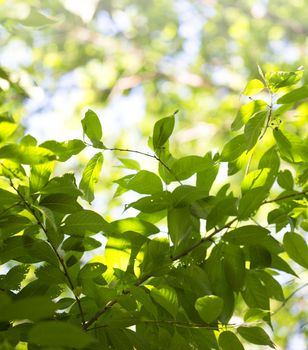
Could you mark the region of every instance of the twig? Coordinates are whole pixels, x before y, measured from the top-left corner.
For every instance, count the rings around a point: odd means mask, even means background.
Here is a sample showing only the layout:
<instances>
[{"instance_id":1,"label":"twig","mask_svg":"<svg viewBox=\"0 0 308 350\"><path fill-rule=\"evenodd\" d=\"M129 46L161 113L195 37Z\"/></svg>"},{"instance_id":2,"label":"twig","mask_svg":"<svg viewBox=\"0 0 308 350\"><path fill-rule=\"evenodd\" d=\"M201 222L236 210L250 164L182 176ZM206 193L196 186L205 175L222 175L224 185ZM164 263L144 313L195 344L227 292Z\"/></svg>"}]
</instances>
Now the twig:
<instances>
[{"instance_id":1,"label":"twig","mask_svg":"<svg viewBox=\"0 0 308 350\"><path fill-rule=\"evenodd\" d=\"M270 200L266 201L263 202L262 205L276 202L286 199L291 198L297 197L299 196L308 194L308 190L304 190L306 191L298 192L293 194L287 195Z\"/></svg>"},{"instance_id":2,"label":"twig","mask_svg":"<svg viewBox=\"0 0 308 350\"><path fill-rule=\"evenodd\" d=\"M82 322L82 326L84 329L85 323L85 319L83 311L79 297L75 294L74 290L74 286L69 274L66 266L64 261L52 243L48 240L48 242L56 255L63 269L63 272L66 277L70 287L74 295L74 297L78 306ZM24 204L34 217L37 223L41 228L45 234L48 239L48 233L47 229L43 224L35 211L31 206L26 200L19 190L15 186L12 180L10 178L10 184L11 186L16 192ZM3 164L0 165L4 166Z\"/></svg>"},{"instance_id":3,"label":"twig","mask_svg":"<svg viewBox=\"0 0 308 350\"><path fill-rule=\"evenodd\" d=\"M178 178L176 175L169 166L158 157L157 155L144 152L136 150L120 148L115 147L113 148L105 147L105 150L114 151L125 152L134 153L149 157L157 160L165 169L169 171L169 172L175 179L178 183L182 185L182 183Z\"/></svg>"},{"instance_id":4,"label":"twig","mask_svg":"<svg viewBox=\"0 0 308 350\"><path fill-rule=\"evenodd\" d=\"M273 310L272 316L279 312L293 296L299 291L304 288L308 286L308 283L305 283L305 284L301 286L291 293L282 303L274 312Z\"/></svg>"}]
</instances>

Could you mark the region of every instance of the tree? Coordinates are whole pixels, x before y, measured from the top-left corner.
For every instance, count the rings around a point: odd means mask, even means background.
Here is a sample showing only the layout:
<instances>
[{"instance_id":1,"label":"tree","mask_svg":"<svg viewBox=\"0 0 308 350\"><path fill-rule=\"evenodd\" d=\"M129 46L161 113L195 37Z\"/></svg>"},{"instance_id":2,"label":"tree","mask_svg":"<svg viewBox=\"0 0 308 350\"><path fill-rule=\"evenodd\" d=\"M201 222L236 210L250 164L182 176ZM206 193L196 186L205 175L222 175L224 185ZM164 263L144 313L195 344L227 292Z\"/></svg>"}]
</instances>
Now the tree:
<instances>
[{"instance_id":1,"label":"tree","mask_svg":"<svg viewBox=\"0 0 308 350\"><path fill-rule=\"evenodd\" d=\"M308 166L308 138L302 139L296 133L295 123L287 120L304 102L308 95L308 85L298 86L303 71L263 73L259 68L260 78L249 81L242 93L250 98L240 109L231 127L234 134L218 153L204 148L204 157L191 154L178 158L172 151L172 136L177 117L177 112L156 122L149 140L150 153L139 150L106 146L100 119L94 111L88 110L82 120L83 139L75 139L62 142L51 140L38 144L34 137L24 133L22 128L7 114L0 118L1 232L0 259L5 271L0 280L1 348L12 349L27 344L29 350L51 349L242 349L245 343L276 347L268 333L273 328L273 318L296 292L286 296L277 275L297 277L308 267L308 249L304 237L307 228ZM115 153L126 173L114 182L118 185L114 196L133 193L124 209L129 215L117 220L107 220L107 214L92 206L105 155L109 150ZM87 148L95 149L95 153L78 176L67 170L59 175L59 165L82 152ZM151 171L140 166L132 155L140 155L157 163L158 171ZM229 168L223 186L217 174L224 164ZM96 253L89 257L88 251Z\"/></svg>"}]
</instances>

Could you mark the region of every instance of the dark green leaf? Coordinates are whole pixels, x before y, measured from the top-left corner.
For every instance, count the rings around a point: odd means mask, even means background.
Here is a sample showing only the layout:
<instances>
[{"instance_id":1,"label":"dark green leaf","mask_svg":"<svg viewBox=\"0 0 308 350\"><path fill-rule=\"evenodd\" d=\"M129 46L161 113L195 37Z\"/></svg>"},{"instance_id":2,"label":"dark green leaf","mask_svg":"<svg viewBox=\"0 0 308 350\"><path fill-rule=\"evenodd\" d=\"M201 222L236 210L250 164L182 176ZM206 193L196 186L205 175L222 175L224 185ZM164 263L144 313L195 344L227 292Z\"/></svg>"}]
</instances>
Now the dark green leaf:
<instances>
[{"instance_id":1,"label":"dark green leaf","mask_svg":"<svg viewBox=\"0 0 308 350\"><path fill-rule=\"evenodd\" d=\"M308 249L307 244L304 238L300 235L294 232L287 232L284 236L283 240L284 246L285 249L289 256L289 257L302 266L306 268L308 268Z\"/></svg>"},{"instance_id":2,"label":"dark green leaf","mask_svg":"<svg viewBox=\"0 0 308 350\"><path fill-rule=\"evenodd\" d=\"M223 258L224 256L223 264L226 278L234 291L238 292L242 287L245 281L245 257L243 251L243 249L235 245L229 243L223 247Z\"/></svg>"},{"instance_id":3,"label":"dark green leaf","mask_svg":"<svg viewBox=\"0 0 308 350\"><path fill-rule=\"evenodd\" d=\"M248 219L250 216L254 214L254 212L258 210L263 202L267 197L268 196L268 192L267 188L261 187L256 187L244 193L244 194L240 200L239 203L238 215L239 219L244 220Z\"/></svg>"},{"instance_id":4,"label":"dark green leaf","mask_svg":"<svg viewBox=\"0 0 308 350\"><path fill-rule=\"evenodd\" d=\"M36 321L42 319L53 316L56 306L48 297L42 296L33 297L25 298L12 302L5 306L0 309L0 321L9 320L21 320L28 319Z\"/></svg>"},{"instance_id":5,"label":"dark green leaf","mask_svg":"<svg viewBox=\"0 0 308 350\"><path fill-rule=\"evenodd\" d=\"M80 237L72 236L68 238L63 242L62 249L66 251L77 251L81 252L93 250L101 246L100 242L90 237Z\"/></svg>"},{"instance_id":6,"label":"dark green leaf","mask_svg":"<svg viewBox=\"0 0 308 350\"><path fill-rule=\"evenodd\" d=\"M289 170L279 171L277 181L280 186L281 187L287 190L292 190L294 185L293 176L292 178L292 174Z\"/></svg>"},{"instance_id":7,"label":"dark green leaf","mask_svg":"<svg viewBox=\"0 0 308 350\"><path fill-rule=\"evenodd\" d=\"M42 199L39 204L53 211L65 214L74 213L72 212L80 211L82 208L78 202L77 202L75 197L62 193L57 194L51 194L44 197Z\"/></svg>"},{"instance_id":8,"label":"dark green leaf","mask_svg":"<svg viewBox=\"0 0 308 350\"><path fill-rule=\"evenodd\" d=\"M271 340L267 334L262 328L258 327L244 327L242 326L237 328L238 333L246 340L251 343L253 344L262 345L267 345L275 349L274 343Z\"/></svg>"},{"instance_id":9,"label":"dark green leaf","mask_svg":"<svg viewBox=\"0 0 308 350\"><path fill-rule=\"evenodd\" d=\"M245 288L242 292L242 294L243 298L248 306L252 308L259 308L265 310L269 310L269 296L268 296L266 287L262 284L258 275L255 271L250 270L247 274Z\"/></svg>"},{"instance_id":10,"label":"dark green leaf","mask_svg":"<svg viewBox=\"0 0 308 350\"><path fill-rule=\"evenodd\" d=\"M161 289L153 288L151 289L150 294L153 299L157 303L165 309L175 318L178 312L178 301L176 293L172 288L168 287L164 288L159 288Z\"/></svg>"},{"instance_id":11,"label":"dark green leaf","mask_svg":"<svg viewBox=\"0 0 308 350\"><path fill-rule=\"evenodd\" d=\"M29 341L32 343L38 344L42 346L53 346L51 347L60 346L65 346L65 347L81 349L88 345L93 341L92 337L81 329L81 328L67 322L53 321L46 321L35 324L29 333Z\"/></svg>"},{"instance_id":12,"label":"dark green leaf","mask_svg":"<svg viewBox=\"0 0 308 350\"><path fill-rule=\"evenodd\" d=\"M248 225L233 230L228 232L224 234L223 239L226 241L239 245L253 245L262 243L266 238L269 234L268 230L260 226L252 225Z\"/></svg>"},{"instance_id":13,"label":"dark green leaf","mask_svg":"<svg viewBox=\"0 0 308 350\"><path fill-rule=\"evenodd\" d=\"M168 209L172 204L172 198L170 192L164 191L153 194L154 195L143 197L136 201L129 204L127 207L128 208L132 207L144 213L152 213L159 212L165 209Z\"/></svg>"},{"instance_id":14,"label":"dark green leaf","mask_svg":"<svg viewBox=\"0 0 308 350\"><path fill-rule=\"evenodd\" d=\"M234 333L230 331L223 331L223 332L219 334L218 342L222 350L244 350L244 348L242 344Z\"/></svg>"}]
</instances>

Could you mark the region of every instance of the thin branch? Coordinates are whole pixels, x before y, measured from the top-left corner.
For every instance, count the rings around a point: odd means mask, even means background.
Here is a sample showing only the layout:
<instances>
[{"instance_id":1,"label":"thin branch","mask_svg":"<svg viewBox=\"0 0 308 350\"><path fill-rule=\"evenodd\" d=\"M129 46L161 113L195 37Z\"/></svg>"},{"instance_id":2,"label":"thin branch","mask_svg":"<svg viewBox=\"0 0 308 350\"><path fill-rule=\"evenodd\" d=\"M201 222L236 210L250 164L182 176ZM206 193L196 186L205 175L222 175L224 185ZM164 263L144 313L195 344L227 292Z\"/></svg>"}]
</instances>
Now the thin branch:
<instances>
[{"instance_id":1,"label":"thin branch","mask_svg":"<svg viewBox=\"0 0 308 350\"><path fill-rule=\"evenodd\" d=\"M266 204L273 203L283 200L291 198L293 198L304 195L308 194L308 190L306 190L304 191L295 193L287 195L270 200L266 201L263 202L262 205Z\"/></svg>"},{"instance_id":2,"label":"thin branch","mask_svg":"<svg viewBox=\"0 0 308 350\"><path fill-rule=\"evenodd\" d=\"M63 272L66 277L70 287L74 295L74 297L78 306L82 322L82 327L84 328L85 323L85 319L83 311L79 297L75 294L74 290L74 286L69 274L66 266L64 261L52 243L48 240L48 242L56 255L63 269ZM45 234L48 239L48 233L47 229L43 224L35 211L32 207L26 200L19 190L15 186L11 178L10 180L10 184L11 186L16 192L26 207L29 211L34 217L37 223L41 228ZM0 165L4 166L3 164Z\"/></svg>"},{"instance_id":3,"label":"thin branch","mask_svg":"<svg viewBox=\"0 0 308 350\"><path fill-rule=\"evenodd\" d=\"M175 179L178 183L182 185L182 183L178 178L176 175L169 166L158 157L157 155L140 151L136 150L120 148L115 147L113 148L106 147L105 150L114 151L125 152L134 153L149 157L154 159L158 161Z\"/></svg>"},{"instance_id":4,"label":"thin branch","mask_svg":"<svg viewBox=\"0 0 308 350\"><path fill-rule=\"evenodd\" d=\"M302 289L303 289L308 286L308 283L305 283L305 284L301 286L291 293L282 303L274 312L273 310L272 316L278 313L286 304L296 293Z\"/></svg>"},{"instance_id":5,"label":"thin branch","mask_svg":"<svg viewBox=\"0 0 308 350\"><path fill-rule=\"evenodd\" d=\"M173 257L172 256L172 261L176 261L185 256L205 242L209 241L218 233L225 229L230 227L237 219L238 218L234 218L226 224L221 228L218 228L214 230L211 234L205 237L204 237L193 245L177 255Z\"/></svg>"},{"instance_id":6,"label":"thin branch","mask_svg":"<svg viewBox=\"0 0 308 350\"><path fill-rule=\"evenodd\" d=\"M136 323L154 324L157 325L168 325L176 327L185 328L203 328L211 330L217 330L218 328L218 324L216 325L211 325L204 323L185 322L174 320L162 320L142 319L138 319ZM103 325L99 326L96 326L88 329L89 331L108 327L108 325ZM233 324L227 324L223 326L235 328L237 326Z\"/></svg>"}]
</instances>

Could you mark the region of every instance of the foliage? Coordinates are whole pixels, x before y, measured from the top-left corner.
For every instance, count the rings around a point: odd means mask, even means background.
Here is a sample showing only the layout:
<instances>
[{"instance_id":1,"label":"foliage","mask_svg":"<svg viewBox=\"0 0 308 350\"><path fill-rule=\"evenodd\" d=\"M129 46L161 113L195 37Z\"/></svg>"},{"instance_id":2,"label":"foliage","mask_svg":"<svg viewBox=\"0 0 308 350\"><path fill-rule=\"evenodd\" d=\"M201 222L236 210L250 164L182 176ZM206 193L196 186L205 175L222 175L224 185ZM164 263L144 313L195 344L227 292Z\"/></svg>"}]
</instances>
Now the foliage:
<instances>
[{"instance_id":1,"label":"foliage","mask_svg":"<svg viewBox=\"0 0 308 350\"><path fill-rule=\"evenodd\" d=\"M272 318L288 300L277 277L288 275L297 277L301 268L307 268L308 248L303 236L308 224L308 138L301 139L290 124L284 121L285 114L301 105L306 97L307 86L297 87L301 70L263 74L260 68L261 79L249 81L244 91L251 99L241 108L232 125L235 135L217 153L204 149L204 156L188 155L178 158L170 150L177 113L156 121L149 142L152 153L106 146L103 142L103 128L95 111L88 110L81 122L84 138L61 142L51 140L38 144L34 137L23 134L10 116L1 116L0 125L12 124L10 132L2 135L0 171L1 179L0 215L1 227L0 262L7 272L0 278L0 339L2 348L12 349L25 342L29 349L167 349L243 349L246 343L275 347L268 333L273 327ZM128 215L118 220L107 220L107 216L92 204L96 194L95 189L103 167L104 155L108 150L128 157L118 157L127 173L113 182L117 184L116 196L132 193L124 209ZM90 147L96 151L79 175L66 171L59 176L59 166ZM158 167L156 172L140 168L139 164L127 155L137 154L156 160ZM225 182L221 187L218 173L226 164L229 170ZM250 95L260 92L261 99L255 100ZM241 188L236 187L234 177L240 178ZM84 253L93 251L92 257Z\"/></svg>"}]
</instances>

